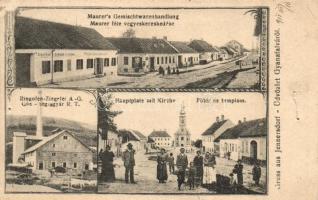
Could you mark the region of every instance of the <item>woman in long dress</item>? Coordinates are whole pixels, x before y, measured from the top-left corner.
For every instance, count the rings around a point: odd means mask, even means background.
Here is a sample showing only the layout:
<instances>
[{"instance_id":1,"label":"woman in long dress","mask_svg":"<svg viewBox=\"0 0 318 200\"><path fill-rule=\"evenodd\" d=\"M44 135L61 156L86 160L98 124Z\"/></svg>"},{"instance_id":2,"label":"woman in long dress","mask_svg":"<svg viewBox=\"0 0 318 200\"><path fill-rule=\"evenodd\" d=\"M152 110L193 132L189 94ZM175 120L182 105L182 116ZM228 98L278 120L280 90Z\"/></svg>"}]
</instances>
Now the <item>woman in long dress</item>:
<instances>
[{"instance_id":1,"label":"woman in long dress","mask_svg":"<svg viewBox=\"0 0 318 200\"><path fill-rule=\"evenodd\" d=\"M203 160L204 167L203 170L203 185L210 189L212 188L212 184L216 182L216 175L215 166L216 162L215 161L215 157L208 152L207 152L204 159Z\"/></svg>"},{"instance_id":2,"label":"woman in long dress","mask_svg":"<svg viewBox=\"0 0 318 200\"><path fill-rule=\"evenodd\" d=\"M196 168L196 184L202 185L200 184L202 184L203 172L203 157L201 156L201 152L199 151L197 151L197 155L195 157L193 161L194 165Z\"/></svg>"},{"instance_id":3,"label":"woman in long dress","mask_svg":"<svg viewBox=\"0 0 318 200\"><path fill-rule=\"evenodd\" d=\"M166 181L168 177L167 168L167 154L165 153L165 149L161 149L161 151L158 155L157 160L157 178L159 181L159 183L165 183L165 181Z\"/></svg>"},{"instance_id":4,"label":"woman in long dress","mask_svg":"<svg viewBox=\"0 0 318 200\"><path fill-rule=\"evenodd\" d=\"M102 161L102 180L106 182L113 182L115 179L115 175L113 163L114 153L110 150L110 146L108 145L107 144L106 150L102 153L101 157Z\"/></svg>"}]
</instances>

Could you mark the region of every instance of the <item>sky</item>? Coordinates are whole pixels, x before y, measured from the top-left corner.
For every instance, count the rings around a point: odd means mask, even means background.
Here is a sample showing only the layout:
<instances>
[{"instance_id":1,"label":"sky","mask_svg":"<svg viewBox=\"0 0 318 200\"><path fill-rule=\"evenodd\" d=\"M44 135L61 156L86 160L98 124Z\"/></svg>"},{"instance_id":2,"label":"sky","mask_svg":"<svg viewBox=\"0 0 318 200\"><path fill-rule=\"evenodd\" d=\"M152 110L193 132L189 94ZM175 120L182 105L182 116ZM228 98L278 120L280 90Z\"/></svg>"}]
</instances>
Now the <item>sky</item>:
<instances>
[{"instance_id":1,"label":"sky","mask_svg":"<svg viewBox=\"0 0 318 200\"><path fill-rule=\"evenodd\" d=\"M96 127L97 121L97 115L96 106L91 103L96 101L93 94L77 90L50 89L30 89L24 88L22 89L17 89L12 92L10 99L8 98L9 96L7 94L7 107L6 105L8 115L31 115L36 116L39 109L37 101L31 101L32 105L27 104L27 101L21 101L21 97L33 97L40 96L38 92L41 90L42 92L42 97L48 96L57 98L61 96L67 99L71 98L75 99L79 96L82 98L77 107L73 102L71 107L66 106L66 100L62 107L42 107L42 116L47 117L62 118L86 124L92 127Z\"/></svg>"},{"instance_id":2,"label":"sky","mask_svg":"<svg viewBox=\"0 0 318 200\"><path fill-rule=\"evenodd\" d=\"M185 106L187 127L192 135L192 140L200 138L200 135L215 122L217 116L224 115L226 119L230 119L234 124L238 124L238 120L243 120L244 116L248 120L263 118L266 116L266 107L263 95L256 93L113 93L113 99L119 98L122 99L135 98L140 99L154 98L156 99L162 97L175 99L175 102L170 104L162 104L158 103L152 104L127 104L117 103L113 105L112 110L117 111L123 111L123 113L119 115L114 119L119 129L131 129L140 131L145 135L149 135L154 130L166 130L172 137L178 129L178 119L182 103ZM234 104L226 103L209 103L205 104L197 102L197 98L219 99L229 99L238 98L245 99L246 103L238 103Z\"/></svg>"},{"instance_id":3,"label":"sky","mask_svg":"<svg viewBox=\"0 0 318 200\"><path fill-rule=\"evenodd\" d=\"M130 27L124 26L117 27L113 26L90 26L91 19L88 18L88 14L92 14L96 15L100 14L113 16L113 14L160 14L179 15L179 20L175 20L175 25L171 27L140 27L134 28L137 37L144 37L149 38L154 37L161 38L166 35L169 41L189 41L193 39L203 39L213 45L221 46L231 40L236 40L249 49L255 46L255 37L253 36L255 21L251 14L243 15L248 9L171 9L167 10L153 9L27 9L19 12L21 16L57 22L94 28L99 32L106 37L118 37ZM100 19L94 21L106 21L110 22L112 19ZM122 22L132 20L116 20Z\"/></svg>"}]
</instances>

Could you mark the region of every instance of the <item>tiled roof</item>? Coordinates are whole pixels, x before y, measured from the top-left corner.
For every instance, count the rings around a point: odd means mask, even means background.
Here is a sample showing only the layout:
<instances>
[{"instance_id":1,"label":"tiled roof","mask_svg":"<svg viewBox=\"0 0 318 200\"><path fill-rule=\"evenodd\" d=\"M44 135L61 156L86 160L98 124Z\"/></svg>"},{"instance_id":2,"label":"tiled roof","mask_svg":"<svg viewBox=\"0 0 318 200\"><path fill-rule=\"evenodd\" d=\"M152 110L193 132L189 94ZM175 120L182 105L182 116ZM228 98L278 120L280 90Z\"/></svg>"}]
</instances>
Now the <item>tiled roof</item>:
<instances>
[{"instance_id":1,"label":"tiled roof","mask_svg":"<svg viewBox=\"0 0 318 200\"><path fill-rule=\"evenodd\" d=\"M212 135L228 120L223 120L223 121L216 122L214 123L206 130L200 135L204 136L208 135Z\"/></svg>"},{"instance_id":2,"label":"tiled roof","mask_svg":"<svg viewBox=\"0 0 318 200\"><path fill-rule=\"evenodd\" d=\"M169 42L172 46L176 48L179 53L199 53L193 49L192 48L188 46L186 42L173 41L169 41Z\"/></svg>"},{"instance_id":3,"label":"tiled roof","mask_svg":"<svg viewBox=\"0 0 318 200\"><path fill-rule=\"evenodd\" d=\"M174 54L178 52L164 40L163 39L149 38L109 38L108 36L107 40L115 46L115 47L119 49L119 53L144 53L163 54Z\"/></svg>"},{"instance_id":4,"label":"tiled roof","mask_svg":"<svg viewBox=\"0 0 318 200\"><path fill-rule=\"evenodd\" d=\"M220 48L224 50L230 55L233 55L237 52L235 50L229 47L222 47Z\"/></svg>"},{"instance_id":5,"label":"tiled roof","mask_svg":"<svg viewBox=\"0 0 318 200\"><path fill-rule=\"evenodd\" d=\"M172 137L165 131L157 131L156 130L152 131L152 133L147 137Z\"/></svg>"},{"instance_id":6,"label":"tiled roof","mask_svg":"<svg viewBox=\"0 0 318 200\"><path fill-rule=\"evenodd\" d=\"M123 143L130 141L140 141L138 137L131 131L133 130L130 130L122 129L118 131L119 134L122 138Z\"/></svg>"},{"instance_id":7,"label":"tiled roof","mask_svg":"<svg viewBox=\"0 0 318 200\"><path fill-rule=\"evenodd\" d=\"M198 52L212 52L216 50L212 48L214 47L205 41L203 40L192 40L188 46L197 51Z\"/></svg>"},{"instance_id":8,"label":"tiled roof","mask_svg":"<svg viewBox=\"0 0 318 200\"><path fill-rule=\"evenodd\" d=\"M62 131L56 133L52 135L46 137L42 137L44 138L39 142L27 149L21 154L24 154L29 153L34 151L41 147L47 143L55 138L56 138L62 134L65 133L72 136L78 141L82 144L88 149L91 150L88 146L79 140L75 135L70 132L66 130L62 130Z\"/></svg>"},{"instance_id":9,"label":"tiled roof","mask_svg":"<svg viewBox=\"0 0 318 200\"><path fill-rule=\"evenodd\" d=\"M265 118L260 118L262 119L259 119L243 122L233 127L228 129L218 137L215 141L217 142L221 139L235 139L239 137L255 137L266 136L267 134L267 129L266 122Z\"/></svg>"},{"instance_id":10,"label":"tiled roof","mask_svg":"<svg viewBox=\"0 0 318 200\"><path fill-rule=\"evenodd\" d=\"M89 28L65 24L34 19L22 17L16 17L15 28L15 43L16 49L79 49L102 50L116 50L116 48L110 43L100 34L96 30Z\"/></svg>"}]
</instances>

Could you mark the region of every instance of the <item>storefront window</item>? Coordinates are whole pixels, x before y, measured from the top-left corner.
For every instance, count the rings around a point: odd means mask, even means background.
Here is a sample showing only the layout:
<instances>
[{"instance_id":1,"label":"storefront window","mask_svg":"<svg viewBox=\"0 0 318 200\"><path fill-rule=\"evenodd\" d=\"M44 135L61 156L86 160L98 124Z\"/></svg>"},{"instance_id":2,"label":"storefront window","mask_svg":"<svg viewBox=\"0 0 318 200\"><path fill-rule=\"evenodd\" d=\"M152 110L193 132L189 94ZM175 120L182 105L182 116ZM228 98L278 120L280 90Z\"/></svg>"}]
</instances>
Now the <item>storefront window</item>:
<instances>
[{"instance_id":1,"label":"storefront window","mask_svg":"<svg viewBox=\"0 0 318 200\"><path fill-rule=\"evenodd\" d=\"M63 72L63 61L61 60L55 60L54 63L54 72Z\"/></svg>"},{"instance_id":2,"label":"storefront window","mask_svg":"<svg viewBox=\"0 0 318 200\"><path fill-rule=\"evenodd\" d=\"M87 59L87 67L86 65L87 69L89 68L93 68L94 60L92 59Z\"/></svg>"},{"instance_id":3,"label":"storefront window","mask_svg":"<svg viewBox=\"0 0 318 200\"><path fill-rule=\"evenodd\" d=\"M50 73L50 61L42 61L42 74Z\"/></svg>"},{"instance_id":4,"label":"storefront window","mask_svg":"<svg viewBox=\"0 0 318 200\"><path fill-rule=\"evenodd\" d=\"M76 69L79 70L83 69L83 59L77 59L76 62Z\"/></svg>"}]
</instances>

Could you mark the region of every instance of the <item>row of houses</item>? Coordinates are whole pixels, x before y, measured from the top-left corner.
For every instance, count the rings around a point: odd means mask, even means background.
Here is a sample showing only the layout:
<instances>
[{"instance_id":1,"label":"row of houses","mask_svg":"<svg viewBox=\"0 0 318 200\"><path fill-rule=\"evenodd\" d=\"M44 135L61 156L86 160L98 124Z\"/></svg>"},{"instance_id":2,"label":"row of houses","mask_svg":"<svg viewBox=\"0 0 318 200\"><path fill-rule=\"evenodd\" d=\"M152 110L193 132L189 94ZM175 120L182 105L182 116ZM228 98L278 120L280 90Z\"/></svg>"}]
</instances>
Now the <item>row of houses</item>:
<instances>
[{"instance_id":1,"label":"row of houses","mask_svg":"<svg viewBox=\"0 0 318 200\"><path fill-rule=\"evenodd\" d=\"M166 148L170 148L173 144L173 140L171 136L164 130L155 130L150 133L148 137L144 135L140 132L135 130L129 129L122 129L115 132L113 131L107 131L107 137L103 138L101 134L99 134L99 141L98 139L99 144L98 145L99 149L105 149L106 146L109 145L116 156L120 156L123 151L127 148L127 144L130 143L132 144L134 149L137 151L149 149Z\"/></svg>"},{"instance_id":2,"label":"row of houses","mask_svg":"<svg viewBox=\"0 0 318 200\"><path fill-rule=\"evenodd\" d=\"M222 157L234 160L253 161L257 160L262 162L266 162L266 147L267 131L266 122L265 118L258 119L247 121L245 117L243 120L239 120L236 125L228 119L225 119L223 114L219 117L216 117L215 122L205 131L201 134L202 142L202 148L204 152L213 152L218 154Z\"/></svg>"},{"instance_id":3,"label":"row of houses","mask_svg":"<svg viewBox=\"0 0 318 200\"><path fill-rule=\"evenodd\" d=\"M16 17L15 26L16 79L17 86L39 85L43 84L80 79L98 76L105 76L110 77L120 75L131 75L138 76L149 72L156 71L161 67L165 69L170 68L188 67L199 64L203 64L218 60L225 60L242 55L244 49L242 45L236 41L232 41L228 43L223 47L216 47L203 40L193 40L189 42L169 41L166 36L161 39L157 38L117 38L105 37L96 31L95 29L28 18L22 17Z\"/></svg>"}]
</instances>

